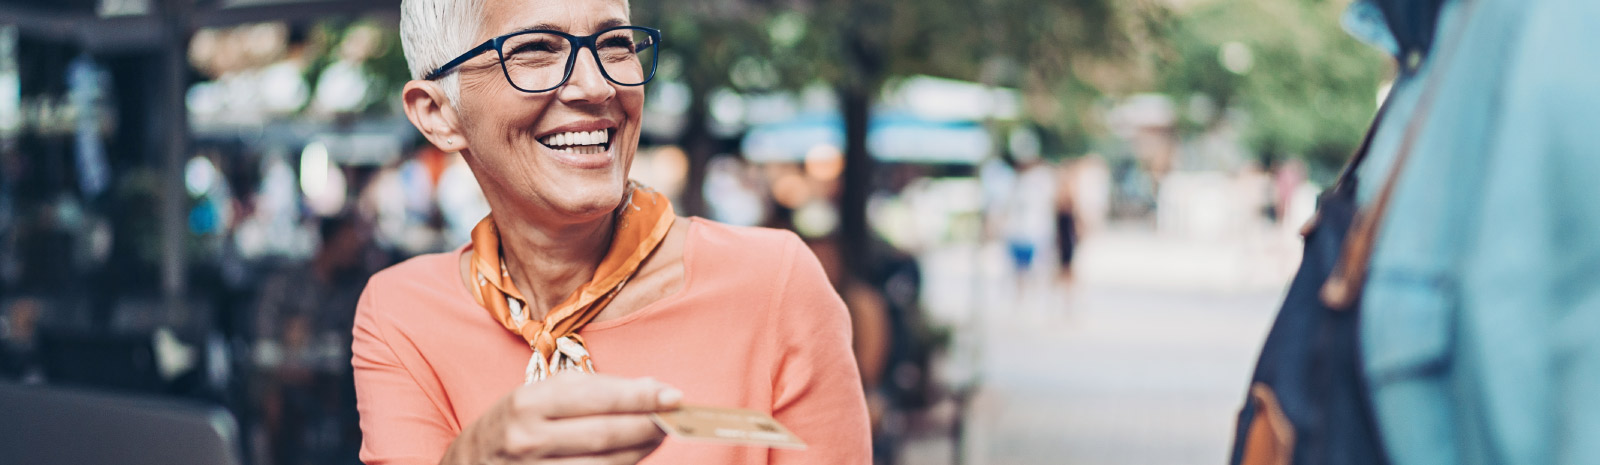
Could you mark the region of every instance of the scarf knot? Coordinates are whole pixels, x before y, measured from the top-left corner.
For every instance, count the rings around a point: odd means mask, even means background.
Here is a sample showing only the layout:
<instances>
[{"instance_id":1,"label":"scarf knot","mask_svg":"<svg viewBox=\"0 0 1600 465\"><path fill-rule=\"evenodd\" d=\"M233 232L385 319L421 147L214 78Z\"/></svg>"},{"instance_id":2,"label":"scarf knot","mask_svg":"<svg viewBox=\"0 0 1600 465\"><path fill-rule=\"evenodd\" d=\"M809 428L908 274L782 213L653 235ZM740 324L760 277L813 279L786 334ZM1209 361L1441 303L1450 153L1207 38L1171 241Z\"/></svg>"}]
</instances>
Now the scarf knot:
<instances>
[{"instance_id":1,"label":"scarf knot","mask_svg":"<svg viewBox=\"0 0 1600 465\"><path fill-rule=\"evenodd\" d=\"M642 262L658 248L676 218L669 200L663 195L636 182L630 182L627 193L617 210L610 247L590 281L582 285L540 319L531 318L527 302L517 289L504 262L500 233L491 215L486 217L473 229L471 248L474 256L470 263L475 300L508 330L520 336L529 344L532 354L525 372L525 383L535 382L562 371L594 372L584 339L576 333L600 313L639 269Z\"/></svg>"}]
</instances>

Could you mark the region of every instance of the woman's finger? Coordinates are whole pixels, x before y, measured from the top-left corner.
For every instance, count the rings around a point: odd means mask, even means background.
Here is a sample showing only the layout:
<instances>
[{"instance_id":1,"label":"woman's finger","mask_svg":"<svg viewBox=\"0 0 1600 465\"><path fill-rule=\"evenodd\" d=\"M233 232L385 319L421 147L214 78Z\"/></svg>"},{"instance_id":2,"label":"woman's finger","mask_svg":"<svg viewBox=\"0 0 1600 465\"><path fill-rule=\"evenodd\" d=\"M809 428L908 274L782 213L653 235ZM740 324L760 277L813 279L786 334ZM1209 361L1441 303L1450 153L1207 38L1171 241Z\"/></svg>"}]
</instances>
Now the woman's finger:
<instances>
[{"instance_id":1,"label":"woman's finger","mask_svg":"<svg viewBox=\"0 0 1600 465\"><path fill-rule=\"evenodd\" d=\"M646 414L613 414L568 418L544 423L547 448L540 453L547 457L570 457L596 455L643 448L653 449L666 435Z\"/></svg>"},{"instance_id":2,"label":"woman's finger","mask_svg":"<svg viewBox=\"0 0 1600 465\"><path fill-rule=\"evenodd\" d=\"M650 446L617 451L598 455L565 457L552 459L541 463L546 463L554 465L635 465L655 450L659 443L648 445Z\"/></svg>"},{"instance_id":3,"label":"woman's finger","mask_svg":"<svg viewBox=\"0 0 1600 465\"><path fill-rule=\"evenodd\" d=\"M680 391L650 379L628 379L602 375L584 374L563 374L538 383L528 388L541 391L542 395L532 396L534 405L530 406L547 418L556 419L606 414L629 413L650 413L676 409L683 395Z\"/></svg>"}]
</instances>

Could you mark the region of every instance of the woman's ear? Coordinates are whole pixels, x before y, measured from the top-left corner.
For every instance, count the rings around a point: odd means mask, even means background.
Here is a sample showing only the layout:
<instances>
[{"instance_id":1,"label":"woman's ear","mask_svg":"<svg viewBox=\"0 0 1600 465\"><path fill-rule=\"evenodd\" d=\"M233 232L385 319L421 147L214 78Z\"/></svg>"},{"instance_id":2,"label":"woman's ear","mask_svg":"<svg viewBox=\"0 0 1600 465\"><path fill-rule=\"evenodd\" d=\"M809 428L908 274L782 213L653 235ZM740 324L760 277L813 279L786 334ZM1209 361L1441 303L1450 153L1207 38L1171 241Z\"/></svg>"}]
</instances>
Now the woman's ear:
<instances>
[{"instance_id":1,"label":"woman's ear","mask_svg":"<svg viewBox=\"0 0 1600 465\"><path fill-rule=\"evenodd\" d=\"M433 145L446 152L458 152L468 148L468 144L460 132L458 114L441 87L437 82L425 80L410 80L402 89L403 107L408 118Z\"/></svg>"}]
</instances>

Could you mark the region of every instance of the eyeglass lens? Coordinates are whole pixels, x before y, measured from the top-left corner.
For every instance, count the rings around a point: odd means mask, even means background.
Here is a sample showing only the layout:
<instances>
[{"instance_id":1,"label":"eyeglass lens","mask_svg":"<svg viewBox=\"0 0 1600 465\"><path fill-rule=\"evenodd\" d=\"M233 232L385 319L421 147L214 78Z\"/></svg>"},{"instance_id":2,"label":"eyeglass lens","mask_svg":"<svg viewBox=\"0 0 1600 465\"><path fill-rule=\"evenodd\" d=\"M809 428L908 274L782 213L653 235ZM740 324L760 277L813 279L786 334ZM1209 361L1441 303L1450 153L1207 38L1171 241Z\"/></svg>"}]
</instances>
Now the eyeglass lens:
<instances>
[{"instance_id":1,"label":"eyeglass lens","mask_svg":"<svg viewBox=\"0 0 1600 465\"><path fill-rule=\"evenodd\" d=\"M566 37L549 33L527 33L508 38L502 47L502 59L508 77L516 87L530 91L546 90L560 85L565 77L567 63L573 51L572 43ZM656 49L647 31L636 29L618 29L607 32L596 39L595 46L599 66L610 80L622 85L638 85L643 83L654 68Z\"/></svg>"}]
</instances>

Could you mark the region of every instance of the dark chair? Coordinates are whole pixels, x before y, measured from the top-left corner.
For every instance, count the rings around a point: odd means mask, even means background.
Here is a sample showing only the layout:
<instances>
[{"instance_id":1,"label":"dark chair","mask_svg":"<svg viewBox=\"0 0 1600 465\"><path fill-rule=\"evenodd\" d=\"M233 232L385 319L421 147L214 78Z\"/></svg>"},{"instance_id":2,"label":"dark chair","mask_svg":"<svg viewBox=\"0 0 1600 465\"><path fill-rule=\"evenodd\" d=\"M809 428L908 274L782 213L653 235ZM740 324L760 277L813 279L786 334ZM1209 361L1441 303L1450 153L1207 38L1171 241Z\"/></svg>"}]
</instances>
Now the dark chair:
<instances>
[{"instance_id":1,"label":"dark chair","mask_svg":"<svg viewBox=\"0 0 1600 465\"><path fill-rule=\"evenodd\" d=\"M95 335L78 332L45 332L39 334L37 354L48 384L81 386L128 392L163 393L166 386L158 370L152 338L148 335Z\"/></svg>"}]
</instances>

